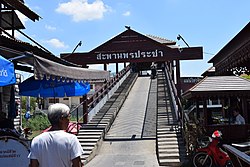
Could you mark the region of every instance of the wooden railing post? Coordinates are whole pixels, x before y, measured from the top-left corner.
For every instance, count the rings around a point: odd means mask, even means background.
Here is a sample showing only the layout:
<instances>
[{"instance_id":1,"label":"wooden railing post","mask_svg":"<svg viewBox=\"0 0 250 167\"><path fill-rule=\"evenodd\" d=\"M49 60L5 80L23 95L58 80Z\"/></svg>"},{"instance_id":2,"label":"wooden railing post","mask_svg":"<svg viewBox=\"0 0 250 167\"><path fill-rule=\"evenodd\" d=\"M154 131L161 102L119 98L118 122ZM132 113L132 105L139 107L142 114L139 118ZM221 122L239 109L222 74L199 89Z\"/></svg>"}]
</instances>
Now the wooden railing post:
<instances>
[{"instance_id":1,"label":"wooden railing post","mask_svg":"<svg viewBox=\"0 0 250 167\"><path fill-rule=\"evenodd\" d=\"M86 124L87 124L88 120L88 104L86 103L88 103L87 99L87 95L84 95L83 98L83 123Z\"/></svg>"}]
</instances>

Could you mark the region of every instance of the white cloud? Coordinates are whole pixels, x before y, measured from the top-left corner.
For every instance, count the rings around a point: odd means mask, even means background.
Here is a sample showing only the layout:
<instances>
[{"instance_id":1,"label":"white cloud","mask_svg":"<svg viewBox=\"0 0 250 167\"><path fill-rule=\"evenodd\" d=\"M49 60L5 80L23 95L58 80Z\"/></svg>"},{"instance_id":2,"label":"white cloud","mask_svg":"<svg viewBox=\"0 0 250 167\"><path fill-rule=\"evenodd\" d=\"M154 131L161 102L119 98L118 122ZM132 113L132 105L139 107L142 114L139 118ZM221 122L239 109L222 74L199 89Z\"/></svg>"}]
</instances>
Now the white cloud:
<instances>
[{"instance_id":1,"label":"white cloud","mask_svg":"<svg viewBox=\"0 0 250 167\"><path fill-rule=\"evenodd\" d=\"M57 9L56 8L56 12L68 15L73 17L73 21L78 22L87 20L89 21L97 19L101 19L104 17L104 13L110 10L108 6L104 4L105 3L101 0L96 0L92 3L89 3L88 0L71 0L70 2L64 3L60 3Z\"/></svg>"},{"instance_id":2,"label":"white cloud","mask_svg":"<svg viewBox=\"0 0 250 167\"><path fill-rule=\"evenodd\" d=\"M57 28L49 25L45 25L45 28L50 31L55 31L56 29Z\"/></svg>"},{"instance_id":3,"label":"white cloud","mask_svg":"<svg viewBox=\"0 0 250 167\"><path fill-rule=\"evenodd\" d=\"M130 11L125 11L127 12L123 13L123 16L130 16L131 15Z\"/></svg>"},{"instance_id":4,"label":"white cloud","mask_svg":"<svg viewBox=\"0 0 250 167\"><path fill-rule=\"evenodd\" d=\"M55 48L67 48L68 46L64 44L65 43L59 40L60 39L53 38L51 39L43 42L46 43Z\"/></svg>"}]
</instances>

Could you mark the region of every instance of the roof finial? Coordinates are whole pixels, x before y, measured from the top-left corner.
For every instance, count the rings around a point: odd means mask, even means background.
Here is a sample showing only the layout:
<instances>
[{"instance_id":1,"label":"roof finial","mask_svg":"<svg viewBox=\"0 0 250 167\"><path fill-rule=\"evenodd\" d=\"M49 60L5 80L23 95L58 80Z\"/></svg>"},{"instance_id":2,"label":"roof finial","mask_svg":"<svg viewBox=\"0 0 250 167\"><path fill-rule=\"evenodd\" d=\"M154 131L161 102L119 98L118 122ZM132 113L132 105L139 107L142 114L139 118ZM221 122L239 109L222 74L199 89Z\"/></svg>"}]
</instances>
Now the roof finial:
<instances>
[{"instance_id":1,"label":"roof finial","mask_svg":"<svg viewBox=\"0 0 250 167\"><path fill-rule=\"evenodd\" d=\"M126 30L130 30L130 26L126 26L124 27L128 29Z\"/></svg>"}]
</instances>

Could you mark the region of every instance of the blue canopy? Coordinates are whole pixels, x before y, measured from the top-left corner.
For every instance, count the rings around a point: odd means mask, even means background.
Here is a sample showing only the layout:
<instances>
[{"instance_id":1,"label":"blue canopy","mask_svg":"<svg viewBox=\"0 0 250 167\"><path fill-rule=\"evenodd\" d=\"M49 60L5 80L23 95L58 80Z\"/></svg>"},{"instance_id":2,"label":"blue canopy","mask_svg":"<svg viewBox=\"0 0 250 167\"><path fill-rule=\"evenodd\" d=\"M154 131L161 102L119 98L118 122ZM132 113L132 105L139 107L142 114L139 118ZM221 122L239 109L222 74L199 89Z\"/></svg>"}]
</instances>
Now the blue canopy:
<instances>
[{"instance_id":1,"label":"blue canopy","mask_svg":"<svg viewBox=\"0 0 250 167\"><path fill-rule=\"evenodd\" d=\"M64 82L60 80L59 81L55 79L56 80L49 79L48 81L45 77L43 80L36 80L33 76L20 83L19 86L19 95L25 96L40 97L63 97L68 96L66 97L75 96L81 96L87 94L90 90L90 84L86 82L80 82L72 81L74 82L69 81L69 82L66 81Z\"/></svg>"},{"instance_id":2,"label":"blue canopy","mask_svg":"<svg viewBox=\"0 0 250 167\"><path fill-rule=\"evenodd\" d=\"M16 82L15 72L13 63L4 58L5 57L0 56L0 86L5 86L13 84L17 83Z\"/></svg>"}]
</instances>

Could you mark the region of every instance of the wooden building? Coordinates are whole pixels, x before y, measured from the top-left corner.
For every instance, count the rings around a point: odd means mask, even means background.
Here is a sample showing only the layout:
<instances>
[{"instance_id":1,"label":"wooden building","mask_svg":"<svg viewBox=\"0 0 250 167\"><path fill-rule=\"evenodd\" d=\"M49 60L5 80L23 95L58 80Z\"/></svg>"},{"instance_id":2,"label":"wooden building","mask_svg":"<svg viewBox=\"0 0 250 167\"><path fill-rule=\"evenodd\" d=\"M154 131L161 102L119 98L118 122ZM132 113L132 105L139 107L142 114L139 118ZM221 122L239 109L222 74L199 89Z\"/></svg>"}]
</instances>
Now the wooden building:
<instances>
[{"instance_id":1,"label":"wooden building","mask_svg":"<svg viewBox=\"0 0 250 167\"><path fill-rule=\"evenodd\" d=\"M213 64L212 72L202 74L207 76L193 87L187 91L182 96L183 98L193 102L196 106L195 117L206 127L207 135L211 135L214 130L221 130L225 139L229 142L236 141L243 141L249 139L250 135L250 81L239 76L242 74L249 74L250 66L250 22L208 62ZM234 124L232 110L237 109L245 119L246 124L242 125L238 125ZM209 108L207 104L209 100L219 101L219 107L216 109Z\"/></svg>"}]
</instances>

